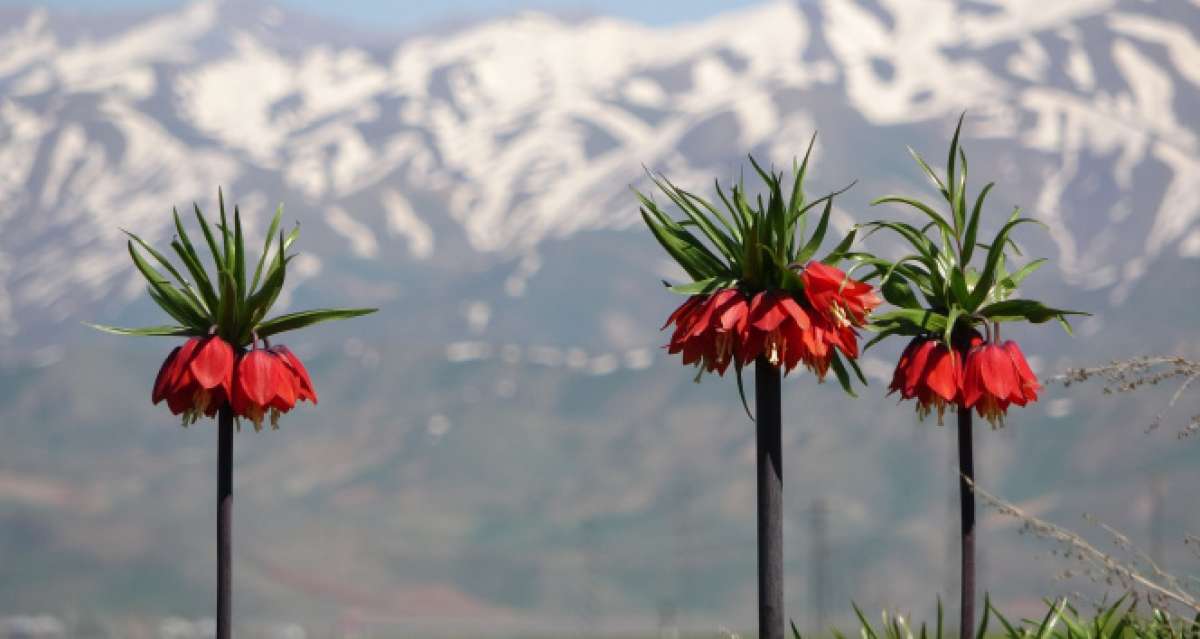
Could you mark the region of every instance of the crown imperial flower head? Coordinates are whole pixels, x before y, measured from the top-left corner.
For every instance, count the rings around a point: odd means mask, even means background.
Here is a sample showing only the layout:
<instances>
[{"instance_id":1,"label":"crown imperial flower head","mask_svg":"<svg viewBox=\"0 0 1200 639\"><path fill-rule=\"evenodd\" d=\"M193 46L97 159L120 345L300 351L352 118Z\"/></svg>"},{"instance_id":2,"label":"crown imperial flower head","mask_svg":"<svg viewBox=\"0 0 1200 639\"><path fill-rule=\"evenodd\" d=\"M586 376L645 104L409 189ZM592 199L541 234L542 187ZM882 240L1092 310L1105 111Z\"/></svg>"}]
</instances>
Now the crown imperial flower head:
<instances>
[{"instance_id":1,"label":"crown imperial flower head","mask_svg":"<svg viewBox=\"0 0 1200 639\"><path fill-rule=\"evenodd\" d=\"M286 234L279 230L282 208L276 211L254 270L250 272L240 211L235 208L231 223L225 211L223 195L219 192L220 222L213 228L197 206L194 215L215 266L215 273L208 273L177 212L173 213L176 237L170 244L181 266L177 265L137 235L129 233L128 250L135 266L147 280L151 298L178 324L143 328L120 328L93 324L99 330L125 335L186 337L184 344L173 349L164 360L151 391L151 402L156 405L164 401L173 415L181 415L185 426L203 417L214 417L222 408L230 408L234 416L250 420L258 430L266 416L275 427L280 415L291 410L298 401L318 402L309 373L293 352L283 345L267 346L268 337L327 321L366 315L376 309L317 309L267 317L284 284L288 264L293 256L287 253L300 232L297 228Z\"/></svg>"},{"instance_id":2,"label":"crown imperial flower head","mask_svg":"<svg viewBox=\"0 0 1200 639\"><path fill-rule=\"evenodd\" d=\"M908 197L888 196L873 202L906 204L930 221L922 229L904 222L883 220L867 224L871 231L885 229L895 232L916 251L897 262L868 257L885 298L898 309L873 316L872 328L880 334L871 343L893 335L912 337L899 359L889 389L905 400L915 400L921 417L935 410L940 421L947 407L975 411L994 426L1001 426L1010 405L1024 406L1037 400L1041 386L1016 342L999 342L1000 324L1012 322L1042 323L1054 318L1069 332L1068 316L1087 314L1050 307L1039 301L1012 297L1024 280L1046 262L1037 258L1010 272L1008 249L1014 245L1011 235L1017 226L1039 222L1013 211L986 245L978 240L984 202L994 184L985 185L972 204L967 195L967 156L958 143L962 122L961 118L951 143L944 180L914 151L915 160L949 205L948 216L926 204ZM971 261L976 256L983 258L977 266ZM924 303L913 292L920 290Z\"/></svg>"},{"instance_id":3,"label":"crown imperial flower head","mask_svg":"<svg viewBox=\"0 0 1200 639\"><path fill-rule=\"evenodd\" d=\"M867 325L869 313L882 302L870 285L851 277L835 265L847 257L857 232L853 230L825 257L814 259L827 231L835 193L808 202L802 189L812 147L811 142L802 163L793 168L791 188L784 190L784 174L764 171L751 157L750 161L762 180L767 199L749 197L741 183L732 186L728 195L719 183L716 188L725 212L658 175L649 175L655 185L684 215L683 221L671 218L649 197L638 193L643 218L658 242L693 280L669 288L689 296L670 314L663 328L674 327L666 350L701 371L722 375L732 367L740 377L742 368L759 359L788 373L801 364L822 380L832 368L845 390L850 391L850 370L863 379L855 361L859 354L858 330ZM821 210L813 233L805 239L802 230L811 212Z\"/></svg>"}]
</instances>

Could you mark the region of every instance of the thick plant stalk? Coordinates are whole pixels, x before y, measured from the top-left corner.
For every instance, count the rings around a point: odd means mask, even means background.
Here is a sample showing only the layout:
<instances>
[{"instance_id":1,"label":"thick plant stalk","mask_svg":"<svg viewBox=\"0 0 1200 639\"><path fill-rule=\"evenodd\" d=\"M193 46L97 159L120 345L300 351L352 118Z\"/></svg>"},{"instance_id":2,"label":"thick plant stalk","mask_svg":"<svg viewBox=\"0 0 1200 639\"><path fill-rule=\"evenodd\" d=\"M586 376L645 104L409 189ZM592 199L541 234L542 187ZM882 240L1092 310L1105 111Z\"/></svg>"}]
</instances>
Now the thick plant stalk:
<instances>
[{"instance_id":1,"label":"thick plant stalk","mask_svg":"<svg viewBox=\"0 0 1200 639\"><path fill-rule=\"evenodd\" d=\"M231 586L232 568L231 564L232 502L232 459L233 437L233 417L230 406L226 405L219 410L218 425L217 557L217 590L216 639L231 639Z\"/></svg>"},{"instance_id":2,"label":"thick plant stalk","mask_svg":"<svg viewBox=\"0 0 1200 639\"><path fill-rule=\"evenodd\" d=\"M960 639L973 639L975 619L975 510L972 426L972 414L970 409L959 404L957 410L960 505L961 528Z\"/></svg>"},{"instance_id":3,"label":"thick plant stalk","mask_svg":"<svg viewBox=\"0 0 1200 639\"><path fill-rule=\"evenodd\" d=\"M771 364L764 356L759 356L755 364L757 467L757 514L758 556L759 624L758 638L763 639L783 639L785 623L783 601L782 479L781 454L781 376L779 368Z\"/></svg>"}]
</instances>

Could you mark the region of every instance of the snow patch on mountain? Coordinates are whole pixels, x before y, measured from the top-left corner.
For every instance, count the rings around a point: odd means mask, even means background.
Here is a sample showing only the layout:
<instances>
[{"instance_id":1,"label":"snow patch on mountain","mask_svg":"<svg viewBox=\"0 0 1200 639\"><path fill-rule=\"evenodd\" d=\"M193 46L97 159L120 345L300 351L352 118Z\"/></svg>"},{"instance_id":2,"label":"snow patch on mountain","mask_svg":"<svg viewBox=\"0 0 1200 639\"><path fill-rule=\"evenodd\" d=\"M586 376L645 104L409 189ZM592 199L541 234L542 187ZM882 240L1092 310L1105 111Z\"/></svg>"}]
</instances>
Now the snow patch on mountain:
<instances>
[{"instance_id":1,"label":"snow patch on mountain","mask_svg":"<svg viewBox=\"0 0 1200 639\"><path fill-rule=\"evenodd\" d=\"M283 11L270 6L248 18L233 4L203 0L99 36L59 37L54 14L38 9L0 33L0 185L0 311L9 334L33 312L68 317L128 281L130 266L118 247L121 226L158 240L171 232L165 210L197 200L207 205L217 184L256 191L277 180L271 198L322 212L330 229L350 239L350 250L363 259L387 259L384 242L403 240L414 260L430 256L440 215L461 230L474 250L521 256L548 239L638 223L625 186L639 181L643 165L667 172L678 183L703 185L749 149L787 166L814 130L851 123L868 128L858 140L894 130L940 132L959 111L970 110L972 135L1003 144L1010 164L1035 173L1019 186L1036 193L1022 202L1051 227L1063 276L1076 286L1128 288L1162 255L1196 255L1200 220L1200 158L1193 114L1200 97L1199 44L1179 15L1200 24L1200 12L1177 6L1168 17L1146 3L1097 0L978 2L914 1L766 3L697 22L654 28L602 16L575 22L530 12L436 35L405 38L390 48L348 45L339 39L288 42ZM386 233L377 233L361 211L372 203L385 213ZM845 105L836 115L819 115L815 105L832 99ZM439 210L416 210L428 195L440 203ZM517 277L507 292L519 296L525 279ZM27 258L28 246L49 247ZM868 152L903 154L903 148Z\"/></svg>"}]
</instances>

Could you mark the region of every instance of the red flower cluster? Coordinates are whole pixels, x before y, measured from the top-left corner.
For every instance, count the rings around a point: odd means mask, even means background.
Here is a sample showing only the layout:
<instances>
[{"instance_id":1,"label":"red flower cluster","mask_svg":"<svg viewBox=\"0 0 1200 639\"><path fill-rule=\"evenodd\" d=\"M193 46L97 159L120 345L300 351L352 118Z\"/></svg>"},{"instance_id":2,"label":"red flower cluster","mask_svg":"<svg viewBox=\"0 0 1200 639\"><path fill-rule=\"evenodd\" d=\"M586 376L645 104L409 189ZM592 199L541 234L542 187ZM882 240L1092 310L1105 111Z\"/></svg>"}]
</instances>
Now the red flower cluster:
<instances>
[{"instance_id":1,"label":"red flower cluster","mask_svg":"<svg viewBox=\"0 0 1200 639\"><path fill-rule=\"evenodd\" d=\"M663 328L675 324L675 330L667 347L670 354L682 353L684 364L696 364L704 370L723 375L732 361L743 367L763 354L773 365L781 365L788 373L800 362L823 379L829 369L834 347L851 359L858 356L857 328L865 324L867 314L880 303L871 286L849 278L840 269L812 261L800 275L805 288L803 297L780 291L762 291L751 297L739 289L725 289L713 294L692 296L671 314Z\"/></svg>"},{"instance_id":2,"label":"red flower cluster","mask_svg":"<svg viewBox=\"0 0 1200 639\"><path fill-rule=\"evenodd\" d=\"M236 416L247 418L259 429L265 416L269 414L272 426L277 428L279 415L288 412L301 400L317 403L317 397L310 378L301 361L286 347L281 345L236 353L230 344L218 336L192 337L185 344L174 349L164 362L157 376L152 394L152 403L157 404L165 399L172 414L183 415L185 425L196 421L201 415L211 417L228 402Z\"/></svg>"},{"instance_id":3,"label":"red flower cluster","mask_svg":"<svg viewBox=\"0 0 1200 639\"><path fill-rule=\"evenodd\" d=\"M1037 400L1037 392L1041 387L1017 344L1011 340L999 345L986 342L976 332L963 344L952 349L939 339L923 336L913 338L902 354L895 370L888 392L900 392L902 399L917 399L917 413L923 418L936 408L940 424L947 406L973 408L994 426L1002 425L1008 406L1014 404L1021 406Z\"/></svg>"}]
</instances>

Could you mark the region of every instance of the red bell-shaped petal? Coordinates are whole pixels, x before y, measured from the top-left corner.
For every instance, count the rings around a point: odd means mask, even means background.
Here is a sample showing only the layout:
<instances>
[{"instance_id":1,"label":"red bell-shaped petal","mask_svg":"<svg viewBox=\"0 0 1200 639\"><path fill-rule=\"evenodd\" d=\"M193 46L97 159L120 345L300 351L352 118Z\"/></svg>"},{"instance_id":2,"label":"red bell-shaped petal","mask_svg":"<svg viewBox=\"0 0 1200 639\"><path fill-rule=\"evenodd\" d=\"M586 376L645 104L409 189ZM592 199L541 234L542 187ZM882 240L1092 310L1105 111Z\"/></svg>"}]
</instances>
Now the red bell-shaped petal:
<instances>
[{"instance_id":1,"label":"red bell-shaped petal","mask_svg":"<svg viewBox=\"0 0 1200 639\"><path fill-rule=\"evenodd\" d=\"M164 361L156 377L152 392L152 403L156 405L165 399L175 377L178 373L180 366L178 356L182 347L175 347Z\"/></svg>"},{"instance_id":2,"label":"red bell-shaped petal","mask_svg":"<svg viewBox=\"0 0 1200 639\"><path fill-rule=\"evenodd\" d=\"M196 384L195 380L189 365L201 342L201 338L191 337L181 346L176 358L178 368L164 393L168 395L177 395L192 389Z\"/></svg>"},{"instance_id":3,"label":"red bell-shaped petal","mask_svg":"<svg viewBox=\"0 0 1200 639\"><path fill-rule=\"evenodd\" d=\"M189 368L197 383L204 389L211 389L219 387L229 390L231 383L235 356L233 347L223 339L215 335L211 335L204 338L198 346L189 364Z\"/></svg>"},{"instance_id":4,"label":"red bell-shaped petal","mask_svg":"<svg viewBox=\"0 0 1200 639\"><path fill-rule=\"evenodd\" d=\"M805 288L805 295L814 309L839 324L863 325L869 312L881 303L870 285L850 278L838 268L813 260L805 267L800 276Z\"/></svg>"},{"instance_id":5,"label":"red bell-shaped petal","mask_svg":"<svg viewBox=\"0 0 1200 639\"><path fill-rule=\"evenodd\" d=\"M735 290L732 295L726 296L724 300L718 299L713 301L718 305L717 325L721 331L729 333L743 333L749 317L749 306L744 295Z\"/></svg>"},{"instance_id":6,"label":"red bell-shaped petal","mask_svg":"<svg viewBox=\"0 0 1200 639\"><path fill-rule=\"evenodd\" d=\"M916 397L923 381L922 377L927 367L931 354L935 347L935 340L924 338L915 350L906 375L904 390L904 395L909 398Z\"/></svg>"},{"instance_id":7,"label":"red bell-shaped petal","mask_svg":"<svg viewBox=\"0 0 1200 639\"><path fill-rule=\"evenodd\" d=\"M282 412L287 412L293 408L297 399L295 375L282 359L274 353L269 353L272 361L275 395L270 403L271 407Z\"/></svg>"},{"instance_id":8,"label":"red bell-shaped petal","mask_svg":"<svg viewBox=\"0 0 1200 639\"><path fill-rule=\"evenodd\" d=\"M707 297L703 295L695 295L690 297L682 304L673 311L661 328L660 331L672 324L680 325L681 320L695 310Z\"/></svg>"},{"instance_id":9,"label":"red bell-shaped petal","mask_svg":"<svg viewBox=\"0 0 1200 639\"><path fill-rule=\"evenodd\" d=\"M240 390L245 405L261 408L269 406L276 395L277 385L277 360L272 354L264 350L256 349L244 354L238 362L235 389L235 397Z\"/></svg>"},{"instance_id":10,"label":"red bell-shaped petal","mask_svg":"<svg viewBox=\"0 0 1200 639\"><path fill-rule=\"evenodd\" d=\"M1018 373L1021 394L1023 398L1022 405L1028 402L1035 402L1038 398L1038 392L1041 386L1018 345L1010 339L1002 344L1003 348L1009 354Z\"/></svg>"},{"instance_id":11,"label":"red bell-shaped petal","mask_svg":"<svg viewBox=\"0 0 1200 639\"><path fill-rule=\"evenodd\" d=\"M797 328L804 331L810 330L811 322L809 315L793 297L789 295L785 295L778 301L778 305L787 315Z\"/></svg>"},{"instance_id":12,"label":"red bell-shaped petal","mask_svg":"<svg viewBox=\"0 0 1200 639\"><path fill-rule=\"evenodd\" d=\"M906 399L911 397L906 390L909 386L907 380L909 376L915 354L924 341L923 337L917 336L910 341L902 352L896 366L891 383L889 385L889 395L895 392L901 392L901 396Z\"/></svg>"},{"instance_id":13,"label":"red bell-shaped petal","mask_svg":"<svg viewBox=\"0 0 1200 639\"><path fill-rule=\"evenodd\" d=\"M995 426L1002 424L1008 407L1012 402L1022 406L1030 400L1022 393L1021 374L1009 351L1001 346L991 343L983 343L972 348L967 355L963 381L963 403L968 408L974 407L977 412Z\"/></svg>"},{"instance_id":14,"label":"red bell-shaped petal","mask_svg":"<svg viewBox=\"0 0 1200 639\"><path fill-rule=\"evenodd\" d=\"M1006 399L1019 388L1016 368L1009 353L1001 347L994 344L987 344L978 351L978 356L980 360L980 373L988 392L996 398Z\"/></svg>"},{"instance_id":15,"label":"red bell-shaped petal","mask_svg":"<svg viewBox=\"0 0 1200 639\"><path fill-rule=\"evenodd\" d=\"M297 400L309 400L314 404L318 403L317 395L309 374L302 362L290 349L282 345L275 345L271 350L276 353L291 370L297 382Z\"/></svg>"},{"instance_id":16,"label":"red bell-shaped petal","mask_svg":"<svg viewBox=\"0 0 1200 639\"><path fill-rule=\"evenodd\" d=\"M946 402L952 402L958 394L961 381L961 371L957 352L948 348L940 341L936 341L934 349L930 352L924 375L924 386Z\"/></svg>"},{"instance_id":17,"label":"red bell-shaped petal","mask_svg":"<svg viewBox=\"0 0 1200 639\"><path fill-rule=\"evenodd\" d=\"M970 349L964 363L963 386L963 403L968 408L972 407L978 403L983 394L987 392L982 377L981 360L978 354L983 346L979 345Z\"/></svg>"},{"instance_id":18,"label":"red bell-shaped petal","mask_svg":"<svg viewBox=\"0 0 1200 639\"><path fill-rule=\"evenodd\" d=\"M778 302L781 295L773 291L765 291L757 294L753 299L750 310L750 321L754 328L764 332L770 332L776 330L781 323L788 317L787 313Z\"/></svg>"}]
</instances>

